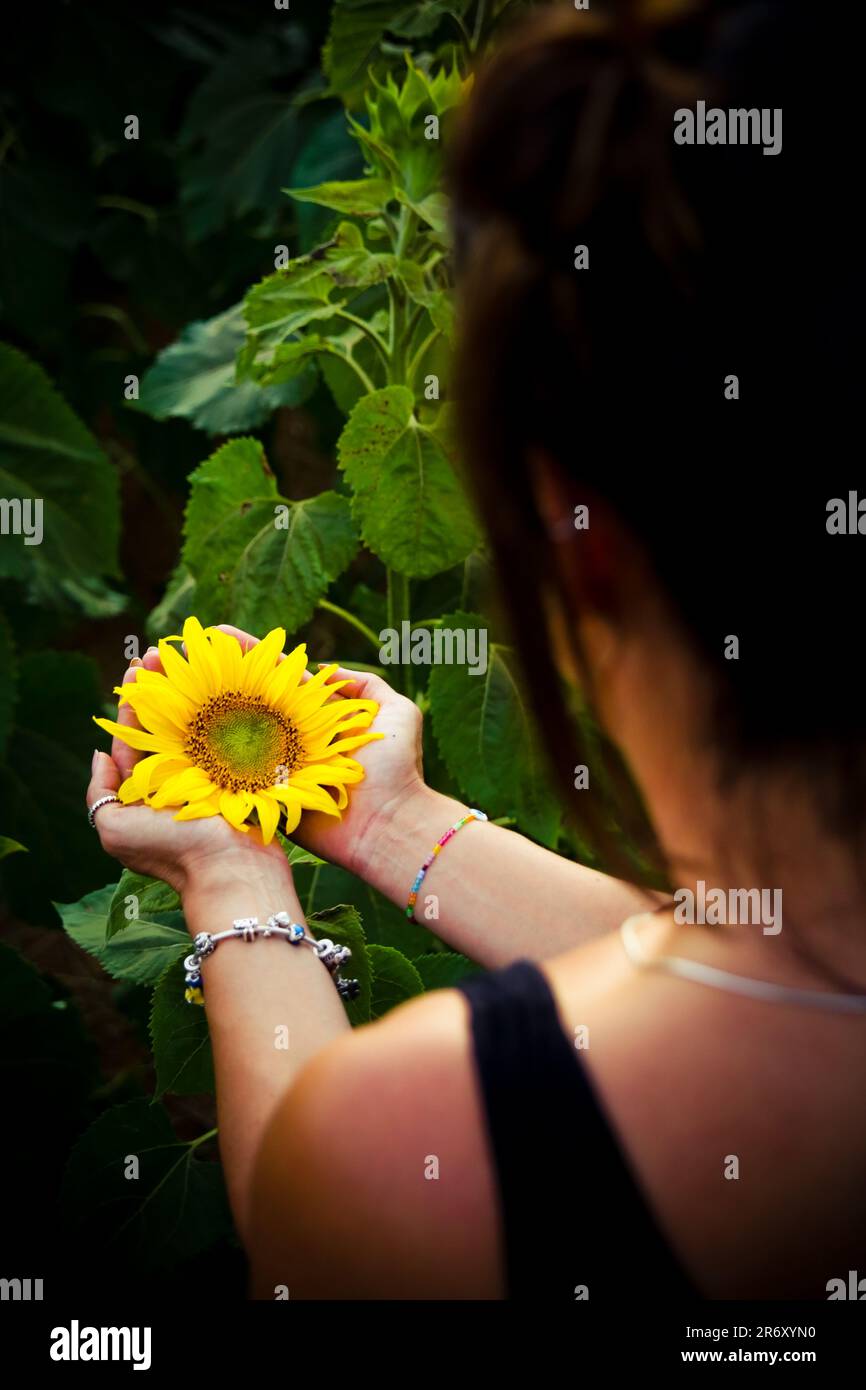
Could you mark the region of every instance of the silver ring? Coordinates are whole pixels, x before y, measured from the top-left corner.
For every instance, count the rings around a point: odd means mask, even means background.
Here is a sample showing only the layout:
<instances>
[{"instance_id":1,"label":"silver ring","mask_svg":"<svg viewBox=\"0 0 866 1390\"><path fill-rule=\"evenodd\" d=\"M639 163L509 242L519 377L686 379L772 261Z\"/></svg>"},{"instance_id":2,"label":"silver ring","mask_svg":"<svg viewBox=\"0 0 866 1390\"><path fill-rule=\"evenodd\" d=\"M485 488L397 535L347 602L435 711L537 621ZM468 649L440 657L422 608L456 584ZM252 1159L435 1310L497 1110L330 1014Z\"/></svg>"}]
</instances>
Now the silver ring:
<instances>
[{"instance_id":1,"label":"silver ring","mask_svg":"<svg viewBox=\"0 0 866 1390\"><path fill-rule=\"evenodd\" d=\"M97 799L88 810L88 820L91 828L95 828L95 814L97 810L106 804L114 802L120 804L120 798L114 794L110 794Z\"/></svg>"}]
</instances>

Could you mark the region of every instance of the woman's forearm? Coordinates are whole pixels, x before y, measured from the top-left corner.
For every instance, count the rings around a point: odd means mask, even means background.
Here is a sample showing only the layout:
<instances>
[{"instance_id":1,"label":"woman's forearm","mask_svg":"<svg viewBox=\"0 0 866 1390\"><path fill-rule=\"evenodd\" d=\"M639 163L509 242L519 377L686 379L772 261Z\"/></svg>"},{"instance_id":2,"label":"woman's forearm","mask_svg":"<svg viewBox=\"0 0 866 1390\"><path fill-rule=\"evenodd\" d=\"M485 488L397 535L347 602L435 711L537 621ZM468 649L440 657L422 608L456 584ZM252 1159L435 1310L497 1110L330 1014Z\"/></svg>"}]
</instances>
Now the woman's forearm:
<instances>
[{"instance_id":1,"label":"woman's forearm","mask_svg":"<svg viewBox=\"0 0 866 1390\"><path fill-rule=\"evenodd\" d=\"M431 866L419 890L414 917L454 948L486 967L497 967L522 956L542 960L615 928L630 913L647 908L646 891L560 857L514 832L489 822L468 822L450 841ZM405 906L414 876L439 837L466 811L465 805L425 786L401 804L398 811L373 825L353 862L353 870L398 905Z\"/></svg>"},{"instance_id":2,"label":"woman's forearm","mask_svg":"<svg viewBox=\"0 0 866 1390\"><path fill-rule=\"evenodd\" d=\"M230 1201L240 1235L245 1236L254 1162L267 1123L277 1103L306 1061L349 1026L344 1006L328 971L305 944L294 946L279 938L258 938L248 944L242 940L222 942L202 964L202 977L215 1066L220 1148ZM304 920L288 866L269 860L246 867L209 867L191 878L183 894L184 911L191 933L224 931L239 917L257 916L262 923L274 912L285 909L295 922Z\"/></svg>"}]
</instances>

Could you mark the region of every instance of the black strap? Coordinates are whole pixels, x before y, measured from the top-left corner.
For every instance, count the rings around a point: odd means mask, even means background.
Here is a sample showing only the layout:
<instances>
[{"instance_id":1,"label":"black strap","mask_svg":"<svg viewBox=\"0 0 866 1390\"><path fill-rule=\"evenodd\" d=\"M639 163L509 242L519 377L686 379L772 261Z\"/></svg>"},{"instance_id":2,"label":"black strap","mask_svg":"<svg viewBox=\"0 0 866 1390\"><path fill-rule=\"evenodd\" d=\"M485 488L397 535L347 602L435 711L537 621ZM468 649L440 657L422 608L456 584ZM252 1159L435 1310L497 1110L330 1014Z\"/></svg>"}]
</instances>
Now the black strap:
<instances>
[{"instance_id":1,"label":"black strap","mask_svg":"<svg viewBox=\"0 0 866 1390\"><path fill-rule=\"evenodd\" d=\"M624 1155L576 1049L563 1030L555 1000L544 974L526 959L498 971L467 977L457 985L470 1001L475 1059L497 1176L506 1253L507 1297L518 1299L576 1300L578 1286L585 1286L590 1300L622 1300L624 1296L688 1298L699 1296L660 1231Z\"/></svg>"}]
</instances>

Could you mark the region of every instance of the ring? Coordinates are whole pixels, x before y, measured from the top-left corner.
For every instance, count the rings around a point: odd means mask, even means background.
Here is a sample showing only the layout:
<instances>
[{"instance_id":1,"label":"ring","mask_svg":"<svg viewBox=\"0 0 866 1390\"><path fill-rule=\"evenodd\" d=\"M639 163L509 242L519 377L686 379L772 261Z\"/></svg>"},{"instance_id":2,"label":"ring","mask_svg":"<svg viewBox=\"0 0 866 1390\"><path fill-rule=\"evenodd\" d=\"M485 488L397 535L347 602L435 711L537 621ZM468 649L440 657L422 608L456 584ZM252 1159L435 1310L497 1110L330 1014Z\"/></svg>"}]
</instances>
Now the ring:
<instances>
[{"instance_id":1,"label":"ring","mask_svg":"<svg viewBox=\"0 0 866 1390\"><path fill-rule=\"evenodd\" d=\"M106 804L114 802L120 803L120 798L114 794L110 794L97 799L88 810L88 820L91 827L95 829L95 814L97 810Z\"/></svg>"}]
</instances>

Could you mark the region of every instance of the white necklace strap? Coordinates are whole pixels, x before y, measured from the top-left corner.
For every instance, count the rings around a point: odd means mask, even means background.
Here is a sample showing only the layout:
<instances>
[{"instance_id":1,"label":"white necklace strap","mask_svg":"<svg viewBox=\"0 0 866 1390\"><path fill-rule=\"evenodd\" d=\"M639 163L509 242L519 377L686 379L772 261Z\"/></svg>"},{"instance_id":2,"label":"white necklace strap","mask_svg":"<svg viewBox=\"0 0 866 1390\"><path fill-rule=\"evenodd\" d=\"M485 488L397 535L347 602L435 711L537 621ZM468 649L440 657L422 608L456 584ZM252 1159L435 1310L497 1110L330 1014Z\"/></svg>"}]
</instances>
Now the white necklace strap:
<instances>
[{"instance_id":1,"label":"white necklace strap","mask_svg":"<svg viewBox=\"0 0 866 1390\"><path fill-rule=\"evenodd\" d=\"M635 924L645 914L638 914L628 918L621 924L620 933L626 954L633 965L642 969L656 969L682 979L712 987L759 1001L780 1003L842 1013L866 1014L866 995L833 993L818 990L794 988L738 975L688 958L668 956L648 957L642 948Z\"/></svg>"}]
</instances>

